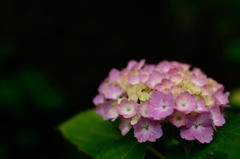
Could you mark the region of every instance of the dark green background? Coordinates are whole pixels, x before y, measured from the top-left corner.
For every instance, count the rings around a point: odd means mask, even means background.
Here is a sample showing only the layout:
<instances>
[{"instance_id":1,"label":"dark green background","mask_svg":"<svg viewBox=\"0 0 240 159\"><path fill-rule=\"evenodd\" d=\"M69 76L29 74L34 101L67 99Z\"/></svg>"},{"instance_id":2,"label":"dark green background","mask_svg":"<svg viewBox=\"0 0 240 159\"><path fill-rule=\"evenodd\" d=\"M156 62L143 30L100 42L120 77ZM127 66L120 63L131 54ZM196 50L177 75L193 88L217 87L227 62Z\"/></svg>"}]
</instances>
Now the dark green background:
<instances>
[{"instance_id":1,"label":"dark green background","mask_svg":"<svg viewBox=\"0 0 240 159\"><path fill-rule=\"evenodd\" d=\"M113 67L120 69L126 66L127 62L132 59L138 60L145 58L148 63L157 63L165 59L190 63L194 66L199 67L209 76L224 84L227 91L232 91L240 87L240 0L234 0L206 0L202 1L178 0L161 1L105 0L100 1L94 0L71 0L65 1L51 0L18 1L10 0L0 0L0 7L0 128L0 159L16 158L33 159L50 159L55 158L64 159L87 158L82 154L78 153L75 148L62 138L56 127L60 123L79 112L93 107L92 98L96 95L98 85L107 75L109 70Z\"/></svg>"}]
</instances>

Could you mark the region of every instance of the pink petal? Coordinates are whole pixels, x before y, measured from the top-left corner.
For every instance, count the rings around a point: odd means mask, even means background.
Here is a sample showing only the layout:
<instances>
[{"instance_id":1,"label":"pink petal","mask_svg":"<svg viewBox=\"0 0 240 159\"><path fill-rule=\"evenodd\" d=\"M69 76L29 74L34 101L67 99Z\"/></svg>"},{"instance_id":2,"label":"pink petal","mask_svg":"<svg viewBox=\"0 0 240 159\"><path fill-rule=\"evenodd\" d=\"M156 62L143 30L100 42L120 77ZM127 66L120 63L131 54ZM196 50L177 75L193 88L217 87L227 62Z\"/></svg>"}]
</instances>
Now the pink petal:
<instances>
[{"instance_id":1,"label":"pink petal","mask_svg":"<svg viewBox=\"0 0 240 159\"><path fill-rule=\"evenodd\" d=\"M175 83L177 85L182 82L183 79L181 75L177 74L171 76L171 81Z\"/></svg>"},{"instance_id":2,"label":"pink petal","mask_svg":"<svg viewBox=\"0 0 240 159\"><path fill-rule=\"evenodd\" d=\"M192 72L198 77L205 79L207 78L207 77L203 71L202 73L202 70L198 68L193 68Z\"/></svg>"},{"instance_id":3,"label":"pink petal","mask_svg":"<svg viewBox=\"0 0 240 159\"><path fill-rule=\"evenodd\" d=\"M180 127L185 125L186 115L176 110L175 110L169 118L169 121L174 125L177 127Z\"/></svg>"},{"instance_id":4,"label":"pink petal","mask_svg":"<svg viewBox=\"0 0 240 159\"><path fill-rule=\"evenodd\" d=\"M144 119L139 120L137 124L134 125L134 135L137 139L139 143L148 141L155 142L156 140L157 139L161 137L163 132L162 133L161 125L157 122L153 121L149 119Z\"/></svg>"},{"instance_id":5,"label":"pink petal","mask_svg":"<svg viewBox=\"0 0 240 159\"><path fill-rule=\"evenodd\" d=\"M202 126L206 127L211 126L212 122L213 122L212 118L212 114L209 112L205 112L201 113L195 116L197 118L195 118L197 122L201 124L201 126Z\"/></svg>"},{"instance_id":6,"label":"pink petal","mask_svg":"<svg viewBox=\"0 0 240 159\"><path fill-rule=\"evenodd\" d=\"M117 112L125 118L130 118L134 116L137 112L136 109L137 109L136 107L136 103L132 100L124 100L126 99L122 100L119 107L117 107Z\"/></svg>"},{"instance_id":7,"label":"pink petal","mask_svg":"<svg viewBox=\"0 0 240 159\"><path fill-rule=\"evenodd\" d=\"M229 102L228 98L229 94L229 92L227 92L224 94L220 92L218 92L214 94L214 97L217 98L217 99L220 103L221 105L225 105Z\"/></svg>"},{"instance_id":8,"label":"pink petal","mask_svg":"<svg viewBox=\"0 0 240 159\"><path fill-rule=\"evenodd\" d=\"M146 130L143 130L139 132L134 132L134 137L136 137L139 143L146 142L148 139L149 141L150 135Z\"/></svg>"},{"instance_id":9,"label":"pink petal","mask_svg":"<svg viewBox=\"0 0 240 159\"><path fill-rule=\"evenodd\" d=\"M159 63L156 68L158 70L161 72L165 73L169 71L172 67L172 65L167 61L163 61Z\"/></svg>"},{"instance_id":10,"label":"pink petal","mask_svg":"<svg viewBox=\"0 0 240 159\"><path fill-rule=\"evenodd\" d=\"M200 126L197 128L197 132L196 130L194 134L195 140L196 138L199 142L204 143L210 143L212 141L213 137L212 138L213 134L213 128L211 127L206 127Z\"/></svg>"},{"instance_id":11,"label":"pink petal","mask_svg":"<svg viewBox=\"0 0 240 159\"><path fill-rule=\"evenodd\" d=\"M117 105L114 104L110 102L106 102L102 104L103 115L102 115L104 120L112 119L113 122L118 116L117 109Z\"/></svg>"},{"instance_id":12,"label":"pink petal","mask_svg":"<svg viewBox=\"0 0 240 159\"><path fill-rule=\"evenodd\" d=\"M144 83L148 80L149 76L150 75L145 74L141 74L143 75L140 75L140 80L143 84Z\"/></svg>"},{"instance_id":13,"label":"pink petal","mask_svg":"<svg viewBox=\"0 0 240 159\"><path fill-rule=\"evenodd\" d=\"M201 87L205 85L206 85L206 80L202 79L203 78L198 77L193 73L190 78L190 81L194 84Z\"/></svg>"},{"instance_id":14,"label":"pink petal","mask_svg":"<svg viewBox=\"0 0 240 159\"><path fill-rule=\"evenodd\" d=\"M114 68L112 69L111 70L109 74L109 79L113 81L116 81L117 82L119 78L120 72L120 71Z\"/></svg>"},{"instance_id":15,"label":"pink petal","mask_svg":"<svg viewBox=\"0 0 240 159\"><path fill-rule=\"evenodd\" d=\"M149 128L151 128L150 133L151 131L151 133L150 137L148 141L155 142L156 140L157 139L161 137L163 133L162 128L161 130L161 125L157 123L153 126Z\"/></svg>"},{"instance_id":16,"label":"pink petal","mask_svg":"<svg viewBox=\"0 0 240 159\"><path fill-rule=\"evenodd\" d=\"M165 74L157 72L158 71L153 71L151 75L150 74L148 81L147 79L146 85L152 89L154 88L154 86L162 81L162 79L163 79L167 76Z\"/></svg>"},{"instance_id":17,"label":"pink petal","mask_svg":"<svg viewBox=\"0 0 240 159\"><path fill-rule=\"evenodd\" d=\"M197 107L194 111L198 113L205 112L209 111L209 110L206 106L204 99L197 99Z\"/></svg>"},{"instance_id":18,"label":"pink petal","mask_svg":"<svg viewBox=\"0 0 240 159\"><path fill-rule=\"evenodd\" d=\"M140 63L135 64L132 69L137 70L141 69L145 63L145 59L143 59L138 62Z\"/></svg>"},{"instance_id":19,"label":"pink petal","mask_svg":"<svg viewBox=\"0 0 240 159\"><path fill-rule=\"evenodd\" d=\"M98 105L100 106L96 107L95 112L104 118L103 115L104 117L104 112L102 108L102 105Z\"/></svg>"},{"instance_id":20,"label":"pink petal","mask_svg":"<svg viewBox=\"0 0 240 159\"><path fill-rule=\"evenodd\" d=\"M180 130L180 136L184 139L189 140L193 140L196 138L194 136L195 130L192 126L191 128L182 127Z\"/></svg>"},{"instance_id":21,"label":"pink petal","mask_svg":"<svg viewBox=\"0 0 240 159\"><path fill-rule=\"evenodd\" d=\"M135 64L136 66L137 62L138 61L133 60L129 61L127 66L127 70L131 70L134 66Z\"/></svg>"},{"instance_id":22,"label":"pink petal","mask_svg":"<svg viewBox=\"0 0 240 159\"><path fill-rule=\"evenodd\" d=\"M93 100L94 105L97 106L100 104L102 104L104 101L104 95L100 94L99 94L95 96Z\"/></svg>"},{"instance_id":23,"label":"pink petal","mask_svg":"<svg viewBox=\"0 0 240 159\"><path fill-rule=\"evenodd\" d=\"M208 88L210 87L206 85L201 88L202 89L202 93L201 91L202 95L207 96L212 96L212 92L210 88Z\"/></svg>"},{"instance_id":24,"label":"pink petal","mask_svg":"<svg viewBox=\"0 0 240 159\"><path fill-rule=\"evenodd\" d=\"M215 92L219 91L222 92L224 90L224 86L221 84L215 83L212 87L213 91Z\"/></svg>"},{"instance_id":25,"label":"pink petal","mask_svg":"<svg viewBox=\"0 0 240 159\"><path fill-rule=\"evenodd\" d=\"M104 95L106 95L107 90L109 89L110 83L105 80L106 81L103 81L100 85L98 89L98 92Z\"/></svg>"},{"instance_id":26,"label":"pink petal","mask_svg":"<svg viewBox=\"0 0 240 159\"><path fill-rule=\"evenodd\" d=\"M155 86L156 90L159 91L163 91L170 90L171 87L175 86L175 84L169 80L168 79L164 79L161 81L162 82L156 85Z\"/></svg>"},{"instance_id":27,"label":"pink petal","mask_svg":"<svg viewBox=\"0 0 240 159\"><path fill-rule=\"evenodd\" d=\"M147 114L151 117L156 120L161 120L172 114L174 106L174 101L173 94L171 93L165 94L161 92L153 92L150 99L150 104L148 108L147 109Z\"/></svg>"},{"instance_id":28,"label":"pink petal","mask_svg":"<svg viewBox=\"0 0 240 159\"><path fill-rule=\"evenodd\" d=\"M178 86L173 86L172 88L171 86L170 92L172 92L175 98L181 93L182 93L183 89L182 87Z\"/></svg>"},{"instance_id":29,"label":"pink petal","mask_svg":"<svg viewBox=\"0 0 240 159\"><path fill-rule=\"evenodd\" d=\"M210 112L208 112L204 113L198 114L194 116L190 116L186 118L186 127L181 128L181 132L180 134L182 138L189 140L193 140L194 138L198 140L202 143L209 143L212 139L213 132L213 128L211 126L212 120L212 116Z\"/></svg>"},{"instance_id":30,"label":"pink petal","mask_svg":"<svg viewBox=\"0 0 240 159\"><path fill-rule=\"evenodd\" d=\"M221 125L225 124L225 120L222 113L220 112L220 108L217 106L215 106L210 109L210 110L212 114L212 116L213 122L215 126L223 126Z\"/></svg>"},{"instance_id":31,"label":"pink petal","mask_svg":"<svg viewBox=\"0 0 240 159\"><path fill-rule=\"evenodd\" d=\"M129 132L132 126L131 127L130 120L132 119L129 119L121 118L121 122L119 126L120 131L121 129L121 134L124 136Z\"/></svg>"},{"instance_id":32,"label":"pink petal","mask_svg":"<svg viewBox=\"0 0 240 159\"><path fill-rule=\"evenodd\" d=\"M149 105L149 101L147 99L146 101L140 104L140 106L139 104L137 108L138 110L138 111L142 117L146 118L150 118L148 114L147 113L147 109Z\"/></svg>"},{"instance_id":33,"label":"pink petal","mask_svg":"<svg viewBox=\"0 0 240 159\"><path fill-rule=\"evenodd\" d=\"M116 87L111 87L107 89L106 94L106 98L109 99L117 99L123 92L122 88L120 87L122 86L118 86Z\"/></svg>"},{"instance_id":34,"label":"pink petal","mask_svg":"<svg viewBox=\"0 0 240 159\"><path fill-rule=\"evenodd\" d=\"M141 117L139 113L136 113L131 119L131 120L130 124L133 125L135 125Z\"/></svg>"},{"instance_id":35,"label":"pink petal","mask_svg":"<svg viewBox=\"0 0 240 159\"><path fill-rule=\"evenodd\" d=\"M188 71L190 69L191 65L187 64L174 61L170 63L172 64L172 65L178 68L180 67L184 70L182 71Z\"/></svg>"},{"instance_id":36,"label":"pink petal","mask_svg":"<svg viewBox=\"0 0 240 159\"><path fill-rule=\"evenodd\" d=\"M140 83L140 79L139 76L130 76L128 82L129 84L134 85Z\"/></svg>"},{"instance_id":37,"label":"pink petal","mask_svg":"<svg viewBox=\"0 0 240 159\"><path fill-rule=\"evenodd\" d=\"M188 92L186 91L177 96L176 101L176 109L186 114L190 113L191 112L197 108L197 103L195 98L191 96L192 95Z\"/></svg>"}]
</instances>

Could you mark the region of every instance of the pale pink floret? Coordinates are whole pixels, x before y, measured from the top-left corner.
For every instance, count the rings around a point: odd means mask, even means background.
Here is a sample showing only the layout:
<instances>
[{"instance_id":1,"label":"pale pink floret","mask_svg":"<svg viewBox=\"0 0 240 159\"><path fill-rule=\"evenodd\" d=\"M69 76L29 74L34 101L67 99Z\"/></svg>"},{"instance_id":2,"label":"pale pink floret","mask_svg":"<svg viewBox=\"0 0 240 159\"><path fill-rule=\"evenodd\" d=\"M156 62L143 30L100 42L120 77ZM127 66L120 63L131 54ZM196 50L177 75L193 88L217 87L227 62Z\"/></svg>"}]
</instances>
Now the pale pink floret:
<instances>
[{"instance_id":1,"label":"pale pink floret","mask_svg":"<svg viewBox=\"0 0 240 159\"><path fill-rule=\"evenodd\" d=\"M176 68L180 69L181 70L186 71L190 69L191 65L185 63L175 62L177 61L172 61L171 64L172 65Z\"/></svg>"},{"instance_id":2,"label":"pale pink floret","mask_svg":"<svg viewBox=\"0 0 240 159\"><path fill-rule=\"evenodd\" d=\"M170 77L171 81L175 83L177 85L182 82L183 79L181 75L177 74L173 75Z\"/></svg>"},{"instance_id":3,"label":"pale pink floret","mask_svg":"<svg viewBox=\"0 0 240 159\"><path fill-rule=\"evenodd\" d=\"M174 107L174 98L172 93L164 94L166 93L160 92L153 92L150 99L150 104L147 110L147 114L155 120L161 120L172 114Z\"/></svg>"},{"instance_id":4,"label":"pale pink floret","mask_svg":"<svg viewBox=\"0 0 240 159\"><path fill-rule=\"evenodd\" d=\"M177 68L173 68L171 69L166 73L167 75L167 79L171 79L172 76L179 74L180 70Z\"/></svg>"},{"instance_id":5,"label":"pale pink floret","mask_svg":"<svg viewBox=\"0 0 240 159\"><path fill-rule=\"evenodd\" d=\"M179 111L175 110L174 111L172 114L169 118L170 123L171 123L177 127L180 127L185 125L186 115Z\"/></svg>"},{"instance_id":6,"label":"pale pink floret","mask_svg":"<svg viewBox=\"0 0 240 159\"><path fill-rule=\"evenodd\" d=\"M206 86L201 87L201 94L205 96L212 96L213 93L212 92L211 88L209 86L205 85Z\"/></svg>"},{"instance_id":7,"label":"pale pink floret","mask_svg":"<svg viewBox=\"0 0 240 159\"><path fill-rule=\"evenodd\" d=\"M129 61L128 65L127 66L127 70L138 70L142 68L145 63L145 60L143 59L138 62L134 60Z\"/></svg>"},{"instance_id":8,"label":"pale pink floret","mask_svg":"<svg viewBox=\"0 0 240 159\"><path fill-rule=\"evenodd\" d=\"M118 116L117 109L117 105L116 105L111 102L105 102L100 106L101 108L96 112L101 115L102 115L103 119L106 120L111 119L113 122ZM103 114L100 114L101 113Z\"/></svg>"},{"instance_id":9,"label":"pale pink floret","mask_svg":"<svg viewBox=\"0 0 240 159\"><path fill-rule=\"evenodd\" d=\"M185 114L187 114L193 111L197 108L197 103L195 97L191 96L192 95L188 92L186 91L182 93L177 96L176 101L176 109L184 113Z\"/></svg>"},{"instance_id":10,"label":"pale pink floret","mask_svg":"<svg viewBox=\"0 0 240 159\"><path fill-rule=\"evenodd\" d=\"M130 123L131 119L127 119L122 117L120 118L121 120L121 124L120 122L119 129L121 130L121 134L124 136L128 133L132 126Z\"/></svg>"},{"instance_id":11,"label":"pale pink floret","mask_svg":"<svg viewBox=\"0 0 240 159\"><path fill-rule=\"evenodd\" d=\"M104 95L103 94L99 94L95 96L93 100L94 105L97 106L103 103L104 101Z\"/></svg>"},{"instance_id":12,"label":"pale pink floret","mask_svg":"<svg viewBox=\"0 0 240 159\"><path fill-rule=\"evenodd\" d=\"M197 107L194 111L198 113L204 112L208 112L209 110L206 106L205 100L203 99L197 99Z\"/></svg>"},{"instance_id":13,"label":"pale pink floret","mask_svg":"<svg viewBox=\"0 0 240 159\"><path fill-rule=\"evenodd\" d=\"M163 79L167 76L165 74L161 73L160 73L157 71L153 71L152 74L151 74L146 82L146 85L152 89L153 89L156 84L161 83L162 79Z\"/></svg>"},{"instance_id":14,"label":"pale pink floret","mask_svg":"<svg viewBox=\"0 0 240 159\"><path fill-rule=\"evenodd\" d=\"M117 82L119 80L120 72L120 71L114 68L110 70L109 74L109 78L112 82L113 81Z\"/></svg>"},{"instance_id":15,"label":"pale pink floret","mask_svg":"<svg viewBox=\"0 0 240 159\"><path fill-rule=\"evenodd\" d=\"M148 80L149 76L150 75L145 74L141 74L140 77L140 82L144 83Z\"/></svg>"},{"instance_id":16,"label":"pale pink floret","mask_svg":"<svg viewBox=\"0 0 240 159\"><path fill-rule=\"evenodd\" d=\"M198 77L205 79L207 78L206 74L200 69L195 67L196 68L193 68L192 72Z\"/></svg>"},{"instance_id":17,"label":"pale pink floret","mask_svg":"<svg viewBox=\"0 0 240 159\"><path fill-rule=\"evenodd\" d=\"M172 88L171 86L170 92L172 92L174 96L174 98L175 100L177 96L181 93L183 93L181 92L185 89L183 87L177 86L173 86Z\"/></svg>"},{"instance_id":18,"label":"pale pink floret","mask_svg":"<svg viewBox=\"0 0 240 159\"><path fill-rule=\"evenodd\" d=\"M222 113L220 112L220 108L217 106L213 106L215 107L210 108L210 112L212 113L213 124L216 126L223 126L221 125L225 124L225 120Z\"/></svg>"},{"instance_id":19,"label":"pale pink floret","mask_svg":"<svg viewBox=\"0 0 240 159\"><path fill-rule=\"evenodd\" d=\"M201 87L205 85L206 85L206 80L199 77L198 77L193 73L190 78L190 81L194 84Z\"/></svg>"},{"instance_id":20,"label":"pale pink floret","mask_svg":"<svg viewBox=\"0 0 240 159\"><path fill-rule=\"evenodd\" d=\"M117 112L125 118L130 118L134 116L137 112L136 104L135 101L131 100L127 100L125 99L121 101L120 105L117 109Z\"/></svg>"},{"instance_id":21,"label":"pale pink floret","mask_svg":"<svg viewBox=\"0 0 240 159\"><path fill-rule=\"evenodd\" d=\"M137 139L139 143L148 141L155 142L156 140L157 139L161 137L163 133L161 127L160 123L149 119L145 119L143 118L137 122L138 123L134 125L134 135Z\"/></svg>"},{"instance_id":22,"label":"pale pink floret","mask_svg":"<svg viewBox=\"0 0 240 159\"><path fill-rule=\"evenodd\" d=\"M160 71L161 72L165 73L169 71L172 67L173 66L169 63L171 62L165 61L163 61L159 63L156 67L156 69Z\"/></svg>"},{"instance_id":23,"label":"pale pink floret","mask_svg":"<svg viewBox=\"0 0 240 159\"><path fill-rule=\"evenodd\" d=\"M130 76L128 80L128 83L132 85L139 84L140 83L140 79L139 76Z\"/></svg>"},{"instance_id":24,"label":"pale pink floret","mask_svg":"<svg viewBox=\"0 0 240 159\"><path fill-rule=\"evenodd\" d=\"M214 82L212 86L212 90L215 92L220 91L218 92L223 92L224 88L224 86L223 85L218 83L215 81Z\"/></svg>"},{"instance_id":25,"label":"pale pink floret","mask_svg":"<svg viewBox=\"0 0 240 159\"><path fill-rule=\"evenodd\" d=\"M133 60L132 60L128 62L127 66L127 70L131 70L137 63L137 61Z\"/></svg>"},{"instance_id":26,"label":"pale pink floret","mask_svg":"<svg viewBox=\"0 0 240 159\"><path fill-rule=\"evenodd\" d=\"M148 72L148 74L151 74L153 71L153 69L154 71L156 66L152 64L145 64L143 69L141 69L145 71L143 72ZM141 71L141 70L140 69L140 71Z\"/></svg>"},{"instance_id":27,"label":"pale pink floret","mask_svg":"<svg viewBox=\"0 0 240 159\"><path fill-rule=\"evenodd\" d=\"M117 99L123 92L122 88L120 87L122 86L117 86L115 87L111 87L106 90L106 95L104 96L108 99Z\"/></svg>"},{"instance_id":28,"label":"pale pink floret","mask_svg":"<svg viewBox=\"0 0 240 159\"><path fill-rule=\"evenodd\" d=\"M134 70L138 70L142 68L145 63L145 59L143 59L141 60L131 68Z\"/></svg>"},{"instance_id":29,"label":"pale pink floret","mask_svg":"<svg viewBox=\"0 0 240 159\"><path fill-rule=\"evenodd\" d=\"M169 80L168 79L164 79L160 82L162 83L160 83L156 85L155 84L155 89L158 91L164 91L162 92L167 91L168 91L172 88L171 87L175 86L175 84Z\"/></svg>"},{"instance_id":30,"label":"pale pink floret","mask_svg":"<svg viewBox=\"0 0 240 159\"><path fill-rule=\"evenodd\" d=\"M229 92L227 92L224 94L221 92L216 92L214 95L215 98L219 101L221 105L225 105L229 102L228 98L229 94Z\"/></svg>"},{"instance_id":31,"label":"pale pink floret","mask_svg":"<svg viewBox=\"0 0 240 159\"><path fill-rule=\"evenodd\" d=\"M98 92L104 95L106 95L107 90L110 88L112 83L106 80L104 80L100 85L98 88Z\"/></svg>"},{"instance_id":32,"label":"pale pink floret","mask_svg":"<svg viewBox=\"0 0 240 159\"><path fill-rule=\"evenodd\" d=\"M212 114L209 112L203 112L205 113L198 114L194 116L190 116L186 118L186 126L182 127L180 130L180 136L184 139L189 140L193 140L197 139L199 142L204 143L210 143L213 137L213 131L214 131L211 125L212 125Z\"/></svg>"},{"instance_id":33,"label":"pale pink floret","mask_svg":"<svg viewBox=\"0 0 240 159\"><path fill-rule=\"evenodd\" d=\"M150 118L148 114L147 113L147 109L149 105L149 100L147 100L145 101L139 105L138 105L137 109L140 115L145 118Z\"/></svg>"}]
</instances>

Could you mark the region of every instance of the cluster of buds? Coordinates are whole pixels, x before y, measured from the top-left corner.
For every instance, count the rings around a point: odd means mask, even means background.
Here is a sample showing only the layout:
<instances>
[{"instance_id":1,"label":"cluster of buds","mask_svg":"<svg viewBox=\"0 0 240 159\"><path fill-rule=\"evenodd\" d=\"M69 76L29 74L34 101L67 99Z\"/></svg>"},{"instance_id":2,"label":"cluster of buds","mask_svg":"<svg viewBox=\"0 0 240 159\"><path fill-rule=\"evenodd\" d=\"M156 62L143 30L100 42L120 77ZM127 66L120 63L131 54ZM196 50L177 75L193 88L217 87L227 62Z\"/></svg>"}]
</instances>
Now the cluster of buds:
<instances>
[{"instance_id":1,"label":"cluster of buds","mask_svg":"<svg viewBox=\"0 0 240 159\"><path fill-rule=\"evenodd\" d=\"M126 68L122 69L121 71L114 68L111 70L108 76L100 85L98 89L99 94L93 99L93 101L96 107L96 112L103 117L104 121L110 119L114 121L118 116L121 120L119 127L121 131L122 135L126 135L133 126L135 136L139 142L144 142L149 141L154 142L163 135L161 123L168 119L171 124L179 128L180 128L180 135L183 139L190 140L197 140L202 143L208 143L212 140L214 130L216 130L216 126L222 126L225 122L223 111L224 107L227 107L229 92L224 93L224 86L209 78L198 68L194 68L190 71L190 65L173 61L163 61L156 65L145 64L145 60L138 61L130 61Z\"/></svg>"}]
</instances>

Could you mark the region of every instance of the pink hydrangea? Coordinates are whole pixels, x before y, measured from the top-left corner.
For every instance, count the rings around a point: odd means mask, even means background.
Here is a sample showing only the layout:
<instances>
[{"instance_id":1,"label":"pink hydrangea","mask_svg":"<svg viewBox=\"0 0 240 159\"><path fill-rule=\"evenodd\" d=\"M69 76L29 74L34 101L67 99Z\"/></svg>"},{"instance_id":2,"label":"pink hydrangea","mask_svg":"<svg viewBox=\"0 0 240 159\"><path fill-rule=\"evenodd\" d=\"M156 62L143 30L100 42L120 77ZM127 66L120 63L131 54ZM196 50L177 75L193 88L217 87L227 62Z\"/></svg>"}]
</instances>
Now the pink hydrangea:
<instances>
[{"instance_id":1,"label":"pink hydrangea","mask_svg":"<svg viewBox=\"0 0 240 159\"><path fill-rule=\"evenodd\" d=\"M212 115L210 112L206 112L197 115L188 117L186 120L186 126L181 128L180 131L181 131L180 134L182 138L189 140L193 140L197 139L199 142L204 143L210 143L211 139L212 141L213 132L212 121L213 123Z\"/></svg>"},{"instance_id":2,"label":"pink hydrangea","mask_svg":"<svg viewBox=\"0 0 240 159\"><path fill-rule=\"evenodd\" d=\"M154 142L156 141L156 139L160 138L162 135L163 134L160 123L159 122L148 119L145 119L143 118L137 122L134 126L134 135L140 143L143 142L149 141Z\"/></svg>"},{"instance_id":3,"label":"pink hydrangea","mask_svg":"<svg viewBox=\"0 0 240 159\"><path fill-rule=\"evenodd\" d=\"M131 60L126 67L120 70L114 68L110 70L108 76L100 85L98 89L98 94L94 97L93 102L96 107L96 113L102 116L104 120L115 120L120 117L121 121L119 128L121 131L122 135L125 135L134 127L134 136L137 138L138 142L145 142L147 141L154 142L161 137L164 132L162 130L161 123L169 119L169 124L180 129L180 135L183 139L190 140L197 140L202 143L209 143L212 139L217 126L222 126L225 122L223 108L230 107L226 104L230 101L228 100L229 92L224 92L224 86L216 81L208 77L203 71L198 68L193 68L191 71L191 65L174 61L162 61L156 65L150 64L146 64L144 60L137 61Z\"/></svg>"},{"instance_id":4,"label":"pink hydrangea","mask_svg":"<svg viewBox=\"0 0 240 159\"><path fill-rule=\"evenodd\" d=\"M174 107L174 101L173 94L171 93L166 94L162 92L153 92L150 99L150 103L147 110L147 114L152 118L155 120L161 120L172 114Z\"/></svg>"}]
</instances>

